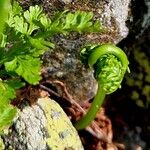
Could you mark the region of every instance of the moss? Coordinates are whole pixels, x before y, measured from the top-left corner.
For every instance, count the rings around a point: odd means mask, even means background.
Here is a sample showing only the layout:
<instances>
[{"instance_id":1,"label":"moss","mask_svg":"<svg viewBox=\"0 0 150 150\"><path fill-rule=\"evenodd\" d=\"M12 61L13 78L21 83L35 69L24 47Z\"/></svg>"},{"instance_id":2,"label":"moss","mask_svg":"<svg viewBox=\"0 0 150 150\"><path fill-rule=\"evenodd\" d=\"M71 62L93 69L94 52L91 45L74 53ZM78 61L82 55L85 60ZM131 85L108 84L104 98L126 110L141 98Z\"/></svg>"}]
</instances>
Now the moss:
<instances>
[{"instance_id":1,"label":"moss","mask_svg":"<svg viewBox=\"0 0 150 150\"><path fill-rule=\"evenodd\" d=\"M131 97L134 99L139 99L139 93L137 91L133 91Z\"/></svg>"},{"instance_id":2,"label":"moss","mask_svg":"<svg viewBox=\"0 0 150 150\"><path fill-rule=\"evenodd\" d=\"M128 76L127 79L127 85L131 87L131 99L135 100L136 104L141 107L149 107L150 103L150 69L150 63L148 55L140 47L136 48L134 47L133 51L132 51L134 59L134 63L132 59L130 64L134 66L131 66L131 76Z\"/></svg>"}]
</instances>

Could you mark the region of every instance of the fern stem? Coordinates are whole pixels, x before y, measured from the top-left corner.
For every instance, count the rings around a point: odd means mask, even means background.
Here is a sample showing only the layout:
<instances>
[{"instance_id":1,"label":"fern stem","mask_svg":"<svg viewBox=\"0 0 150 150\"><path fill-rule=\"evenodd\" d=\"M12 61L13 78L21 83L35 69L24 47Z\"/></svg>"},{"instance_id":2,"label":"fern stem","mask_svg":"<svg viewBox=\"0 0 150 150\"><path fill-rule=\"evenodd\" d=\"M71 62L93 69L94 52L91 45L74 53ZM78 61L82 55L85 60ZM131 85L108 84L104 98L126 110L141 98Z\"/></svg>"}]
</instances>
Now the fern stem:
<instances>
[{"instance_id":1,"label":"fern stem","mask_svg":"<svg viewBox=\"0 0 150 150\"><path fill-rule=\"evenodd\" d=\"M97 93L93 101L89 110L85 116L75 123L75 128L79 130L83 129L90 124L95 117L97 113L101 107L102 104L105 98L106 93L105 92L103 89L104 88L101 88L100 84L98 84L98 88Z\"/></svg>"},{"instance_id":2,"label":"fern stem","mask_svg":"<svg viewBox=\"0 0 150 150\"><path fill-rule=\"evenodd\" d=\"M95 45L91 46L88 46L82 50L80 54L82 60L87 66L87 63L89 67L94 69L95 77L98 82L98 88L97 93L91 105L91 107L85 116L76 122L75 126L77 130L83 129L91 123L94 119L104 100L106 94L108 94L112 93L117 90L120 86L123 79L125 73L128 69L128 65L129 63L126 54L119 48L112 44L105 44L97 46Z\"/></svg>"}]
</instances>

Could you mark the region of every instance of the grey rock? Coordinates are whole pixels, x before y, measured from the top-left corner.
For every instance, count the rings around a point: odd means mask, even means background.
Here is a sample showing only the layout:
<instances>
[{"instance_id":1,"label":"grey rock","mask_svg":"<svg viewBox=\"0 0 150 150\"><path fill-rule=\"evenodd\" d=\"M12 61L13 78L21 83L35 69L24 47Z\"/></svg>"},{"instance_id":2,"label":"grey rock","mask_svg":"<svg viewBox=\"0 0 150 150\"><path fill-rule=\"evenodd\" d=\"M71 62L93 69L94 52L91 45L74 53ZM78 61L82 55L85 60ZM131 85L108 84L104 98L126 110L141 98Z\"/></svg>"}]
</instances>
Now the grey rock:
<instances>
[{"instance_id":1,"label":"grey rock","mask_svg":"<svg viewBox=\"0 0 150 150\"><path fill-rule=\"evenodd\" d=\"M114 29L112 28L116 26L118 34L118 38L115 39L116 44L117 43L127 36L128 34L128 29L126 25L126 21L128 16L129 8L129 6L130 0L109 0L108 2L103 5L103 9L104 8L102 13L100 13L100 17L102 22L104 22L104 25L109 28Z\"/></svg>"},{"instance_id":2,"label":"grey rock","mask_svg":"<svg viewBox=\"0 0 150 150\"><path fill-rule=\"evenodd\" d=\"M24 106L23 110L19 112L9 131L7 135L3 135L2 137L5 148L4 150L50 150L48 149L57 150L64 150L68 148L70 148L73 150L83 150L83 148L77 132L70 121L66 114L65 114L60 106L54 101L48 98L40 98L35 106L27 106L29 105ZM51 115L54 115L52 110L54 109L57 112L54 114L60 113L60 115L54 118L51 118Z\"/></svg>"},{"instance_id":3,"label":"grey rock","mask_svg":"<svg viewBox=\"0 0 150 150\"><path fill-rule=\"evenodd\" d=\"M129 6L130 0L112 0L108 1L104 0L100 1L90 1L90 0L86 2L84 1L75 1L68 6L64 6L63 9L68 8L84 10L93 11L96 18L100 20L108 32L104 33L77 35L79 34L72 34L68 37L60 36L55 37L54 40L56 43L56 49L52 53L47 52L43 57L44 63L44 67L49 73L48 78L53 79L57 79L65 83L67 89L74 99L78 101L85 100L92 98L96 93L97 85L95 80L93 76L93 71L89 70L82 65L79 55L81 47L88 43L106 43L108 42L117 43L128 35L128 29L125 22L126 22L128 16Z\"/></svg>"},{"instance_id":4,"label":"grey rock","mask_svg":"<svg viewBox=\"0 0 150 150\"><path fill-rule=\"evenodd\" d=\"M150 1L146 0L144 0L145 4L147 7L147 11L144 15L142 23L142 27L144 28L148 28L148 27L150 24Z\"/></svg>"},{"instance_id":5,"label":"grey rock","mask_svg":"<svg viewBox=\"0 0 150 150\"><path fill-rule=\"evenodd\" d=\"M11 146L12 147L15 149L26 150L26 149L31 150L35 150L37 149L42 150L46 150L46 141L45 144L40 142L44 140L43 139L45 135L45 133L41 131L41 127L44 128L44 125L46 122L46 117L45 119L43 110L38 106L36 105L32 108L28 106L23 109L23 110L19 115L17 119L14 123L12 127L12 132L11 132L6 136L4 137L5 145L6 149ZM40 114L35 113L40 110ZM44 124L42 124L43 121Z\"/></svg>"},{"instance_id":6,"label":"grey rock","mask_svg":"<svg viewBox=\"0 0 150 150\"><path fill-rule=\"evenodd\" d=\"M60 0L66 4L68 4L72 2L72 0Z\"/></svg>"},{"instance_id":7,"label":"grey rock","mask_svg":"<svg viewBox=\"0 0 150 150\"><path fill-rule=\"evenodd\" d=\"M148 34L150 30L150 2L149 0L145 0L139 1L140 0L136 0L132 1L130 5L131 9L128 21L129 33L129 35L127 39L126 39L127 41L126 46L130 41L130 46L136 39L136 41L139 40L138 42L141 42L144 36Z\"/></svg>"},{"instance_id":8,"label":"grey rock","mask_svg":"<svg viewBox=\"0 0 150 150\"><path fill-rule=\"evenodd\" d=\"M32 2L28 0L22 0L18 1L24 6L24 8L28 8L30 5L37 4L42 6L44 10L50 17L58 11L62 11L67 9L71 11L77 10L86 11L91 11L94 13L95 19L100 20L105 28L105 32L100 33L82 34L77 34L73 33L66 37L61 35L56 36L52 39L56 44L56 48L52 51L46 52L43 58L44 63L43 68L46 72L45 77L52 80L57 80L61 81L65 84L67 89L76 101L87 100L93 98L96 92L97 84L93 76L93 71L88 69L81 63L79 54L81 49L85 44L94 43L100 44L110 42L116 44L123 39L128 35L128 29L126 25L126 21L128 16L130 0L100 0L102 1L94 0L73 0L71 3L71 0L41 0L43 1L37 0L33 0Z\"/></svg>"}]
</instances>

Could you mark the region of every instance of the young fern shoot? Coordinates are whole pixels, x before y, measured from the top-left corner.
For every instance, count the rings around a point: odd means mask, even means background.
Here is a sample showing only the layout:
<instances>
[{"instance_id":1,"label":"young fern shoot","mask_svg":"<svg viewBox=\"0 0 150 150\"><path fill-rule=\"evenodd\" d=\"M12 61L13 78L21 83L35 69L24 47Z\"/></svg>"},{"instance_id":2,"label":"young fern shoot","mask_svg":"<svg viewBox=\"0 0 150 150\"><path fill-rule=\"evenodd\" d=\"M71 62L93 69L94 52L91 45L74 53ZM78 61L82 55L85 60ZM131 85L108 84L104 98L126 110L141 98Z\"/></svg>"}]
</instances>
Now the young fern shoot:
<instances>
[{"instance_id":1,"label":"young fern shoot","mask_svg":"<svg viewBox=\"0 0 150 150\"><path fill-rule=\"evenodd\" d=\"M84 128L90 124L95 117L105 98L105 94L110 94L117 90L121 85L124 75L127 70L129 71L128 65L129 63L126 55L121 49L116 46L112 44L102 44L104 45L92 46L88 46L81 51L81 58L83 62L91 68L95 69L94 70L95 77L98 83L98 88L97 93L93 101L89 110L86 115L75 123L75 127L79 130Z\"/></svg>"}]
</instances>

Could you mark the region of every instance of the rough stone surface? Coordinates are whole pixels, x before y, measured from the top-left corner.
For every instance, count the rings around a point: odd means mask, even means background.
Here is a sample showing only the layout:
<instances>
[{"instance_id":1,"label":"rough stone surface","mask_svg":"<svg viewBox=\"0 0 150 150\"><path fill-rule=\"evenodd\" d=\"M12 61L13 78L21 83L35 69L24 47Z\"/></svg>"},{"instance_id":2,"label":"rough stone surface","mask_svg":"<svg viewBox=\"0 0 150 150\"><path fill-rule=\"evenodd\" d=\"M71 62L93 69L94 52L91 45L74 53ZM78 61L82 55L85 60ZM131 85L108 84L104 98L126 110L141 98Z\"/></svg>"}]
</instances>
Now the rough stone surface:
<instances>
[{"instance_id":1,"label":"rough stone surface","mask_svg":"<svg viewBox=\"0 0 150 150\"><path fill-rule=\"evenodd\" d=\"M147 8L147 11L144 15L142 23L142 27L143 29L147 29L150 25L150 1L146 0L144 1Z\"/></svg>"},{"instance_id":2,"label":"rough stone surface","mask_svg":"<svg viewBox=\"0 0 150 150\"><path fill-rule=\"evenodd\" d=\"M5 150L50 150L65 150L71 148L69 149L76 150L83 150L83 148L77 132L71 123L69 119L58 104L54 101L48 98L42 98L40 99L39 99L37 104L31 107L29 106L24 106L20 112L19 113L17 118L14 122L13 125L9 128L8 135L2 137L5 146Z\"/></svg>"},{"instance_id":3,"label":"rough stone surface","mask_svg":"<svg viewBox=\"0 0 150 150\"><path fill-rule=\"evenodd\" d=\"M65 2L63 3L68 4L72 2L72 0L62 0L62 2Z\"/></svg>"},{"instance_id":4,"label":"rough stone surface","mask_svg":"<svg viewBox=\"0 0 150 150\"><path fill-rule=\"evenodd\" d=\"M93 11L95 19L100 20L102 24L105 29L102 33L86 34L77 34L73 33L66 37L62 36L55 36L53 39L56 44L56 47L53 52L48 52L43 56L44 64L44 68L48 73L47 78L54 80L59 80L65 83L67 89L74 99L78 101L90 99L95 95L97 86L96 82L93 76L93 71L89 70L82 65L79 55L81 47L88 43L105 43L109 42L113 43L117 43L127 36L128 32L128 28L126 26L126 21L128 16L130 0L103 0L99 1L95 0L73 0L75 1L67 0L41 0L43 1L35 0L31 1L27 0L23 1L19 1L27 10L28 6L37 4L43 7L45 12L52 16L57 10L62 11L66 9L72 11L76 10L87 11Z\"/></svg>"},{"instance_id":5,"label":"rough stone surface","mask_svg":"<svg viewBox=\"0 0 150 150\"><path fill-rule=\"evenodd\" d=\"M105 1L105 3L103 5L103 11L100 9L98 9L98 12L100 16L99 17L100 19L106 27L111 29L112 31L116 28L117 33L118 31L118 35L115 39L114 37L114 42L118 43L120 41L128 35L128 29L126 25L126 21L128 16L129 8L129 4L130 0L111 0L109 1Z\"/></svg>"},{"instance_id":6,"label":"rough stone surface","mask_svg":"<svg viewBox=\"0 0 150 150\"><path fill-rule=\"evenodd\" d=\"M129 33L129 35L127 39L128 40L127 45L129 42L131 46L131 43L135 42L135 40L140 39L138 40L142 39L141 37L148 33L149 31L150 33L150 1L148 0L135 0L133 1L132 1L130 5L131 9L128 21Z\"/></svg>"}]
</instances>

